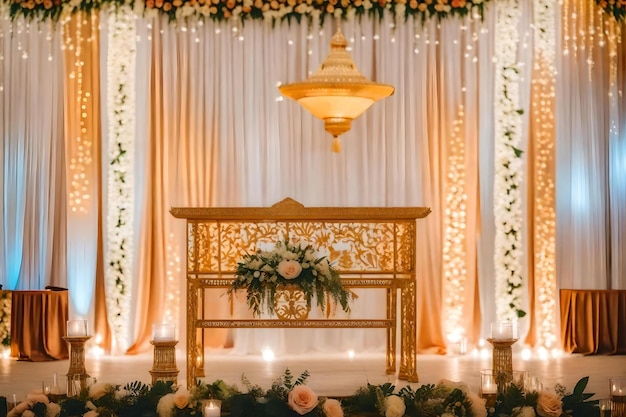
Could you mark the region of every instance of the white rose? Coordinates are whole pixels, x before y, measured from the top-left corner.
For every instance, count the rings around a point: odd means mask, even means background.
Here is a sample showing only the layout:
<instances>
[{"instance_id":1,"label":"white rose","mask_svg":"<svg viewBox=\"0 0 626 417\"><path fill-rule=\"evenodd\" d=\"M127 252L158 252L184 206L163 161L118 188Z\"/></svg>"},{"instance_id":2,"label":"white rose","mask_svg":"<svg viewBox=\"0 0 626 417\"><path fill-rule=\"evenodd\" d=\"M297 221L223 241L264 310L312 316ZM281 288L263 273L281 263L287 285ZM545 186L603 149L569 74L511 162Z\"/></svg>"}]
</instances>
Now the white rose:
<instances>
[{"instance_id":1,"label":"white rose","mask_svg":"<svg viewBox=\"0 0 626 417\"><path fill-rule=\"evenodd\" d=\"M404 416L406 410L406 406L403 399L396 395L392 395L387 397L385 401L385 417L400 417Z\"/></svg>"},{"instance_id":2,"label":"white rose","mask_svg":"<svg viewBox=\"0 0 626 417\"><path fill-rule=\"evenodd\" d=\"M277 272L284 278L289 280L296 278L301 274L302 269L301 265L297 261L293 260L284 260L279 263L277 268Z\"/></svg>"}]
</instances>

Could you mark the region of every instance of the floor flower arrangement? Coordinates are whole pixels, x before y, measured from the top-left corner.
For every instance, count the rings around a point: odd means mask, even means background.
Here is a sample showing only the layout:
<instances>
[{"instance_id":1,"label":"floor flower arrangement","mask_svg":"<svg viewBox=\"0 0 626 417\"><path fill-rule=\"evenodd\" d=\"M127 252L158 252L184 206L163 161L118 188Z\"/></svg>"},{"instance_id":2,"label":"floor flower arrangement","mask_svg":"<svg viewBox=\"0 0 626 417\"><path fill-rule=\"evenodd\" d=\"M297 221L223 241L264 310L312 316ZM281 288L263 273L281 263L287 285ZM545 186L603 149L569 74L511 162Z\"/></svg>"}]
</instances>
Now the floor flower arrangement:
<instances>
[{"instance_id":1,"label":"floor flower arrangement","mask_svg":"<svg viewBox=\"0 0 626 417\"><path fill-rule=\"evenodd\" d=\"M599 416L597 402L590 399L594 394L584 393L589 378L582 378L571 393L558 386L554 392L527 392L512 384L499 396L495 406L487 409L484 400L470 390L466 384L444 380L435 385L425 384L415 388L407 386L397 390L395 386L389 383L378 385L368 384L360 388L351 396L340 398L319 397L306 383L310 373L306 371L296 377L288 369L266 390L253 384L243 375L242 380L243 390L219 380L209 384L200 382L190 390L175 386L170 382L158 382L152 385L136 382L120 385L95 383L75 397L53 396L40 393L32 393L7 413L9 417L203 417L203 401L210 399L219 399L222 403L221 415L233 417L428 417L562 417L566 416L581 417Z\"/></svg>"}]
</instances>

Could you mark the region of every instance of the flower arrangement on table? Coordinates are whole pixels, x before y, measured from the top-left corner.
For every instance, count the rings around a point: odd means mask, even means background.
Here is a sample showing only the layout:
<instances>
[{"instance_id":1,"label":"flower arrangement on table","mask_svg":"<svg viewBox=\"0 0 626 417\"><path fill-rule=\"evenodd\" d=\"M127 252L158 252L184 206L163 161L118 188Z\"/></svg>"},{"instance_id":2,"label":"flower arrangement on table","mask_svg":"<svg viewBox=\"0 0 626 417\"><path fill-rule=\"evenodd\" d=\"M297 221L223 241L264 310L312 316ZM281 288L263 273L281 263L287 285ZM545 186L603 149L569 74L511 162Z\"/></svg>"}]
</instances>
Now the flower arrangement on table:
<instances>
[{"instance_id":1,"label":"flower arrangement on table","mask_svg":"<svg viewBox=\"0 0 626 417\"><path fill-rule=\"evenodd\" d=\"M257 250L254 254L245 254L236 267L235 278L229 291L229 295L240 289L247 290L247 302L254 315L258 316L264 311L271 314L275 313L274 307L277 291L281 286L294 285L302 291L309 310L315 297L318 308L324 309L328 300L340 305L344 312L350 312L349 302L352 298L352 294L343 287L339 275L325 256L321 256L309 245L287 241L278 241L272 251Z\"/></svg>"},{"instance_id":2,"label":"flower arrangement on table","mask_svg":"<svg viewBox=\"0 0 626 417\"><path fill-rule=\"evenodd\" d=\"M0 290L0 347L10 347L10 333L11 311L11 291L4 291Z\"/></svg>"},{"instance_id":3,"label":"flower arrangement on table","mask_svg":"<svg viewBox=\"0 0 626 417\"><path fill-rule=\"evenodd\" d=\"M71 398L32 393L8 413L8 417L184 417L201 417L203 401L210 398L222 400L221 416L234 417L419 417L561 417L565 416L584 417L600 416L596 401L587 401L595 394L583 393L589 377L582 378L571 393L566 393L563 387L557 386L555 392L526 392L511 384L504 393L499 395L495 407L487 410L483 399L472 393L466 384L444 380L435 385L425 384L415 389L408 385L397 391L395 386L389 383L378 385L369 384L358 389L354 395L340 399L320 397L306 384L309 374L306 370L296 378L288 369L266 390L252 384L244 375L241 379L246 391L240 391L237 387L218 380L210 384L200 382L189 391L175 386L170 382L158 382L152 386L137 382L121 385L97 383L81 391L80 395Z\"/></svg>"}]
</instances>

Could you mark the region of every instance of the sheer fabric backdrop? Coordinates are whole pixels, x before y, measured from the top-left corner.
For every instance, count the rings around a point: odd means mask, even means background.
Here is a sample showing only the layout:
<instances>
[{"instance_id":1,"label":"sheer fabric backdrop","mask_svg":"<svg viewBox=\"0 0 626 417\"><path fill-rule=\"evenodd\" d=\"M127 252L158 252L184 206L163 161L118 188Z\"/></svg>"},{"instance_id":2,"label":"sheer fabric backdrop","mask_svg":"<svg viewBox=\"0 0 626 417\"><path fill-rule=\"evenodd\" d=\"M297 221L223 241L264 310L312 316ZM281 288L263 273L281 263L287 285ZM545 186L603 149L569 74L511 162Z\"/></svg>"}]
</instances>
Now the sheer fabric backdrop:
<instances>
[{"instance_id":1,"label":"sheer fabric backdrop","mask_svg":"<svg viewBox=\"0 0 626 417\"><path fill-rule=\"evenodd\" d=\"M493 41L494 7L488 7L484 19L394 23L388 16L340 23L359 69L369 78L396 86L396 94L372 107L343 138L343 153L333 155L322 123L277 93L277 84L302 80L322 62L337 23L328 21L324 25L270 24L265 22L188 24L185 28L141 17L138 21L136 172L137 205L133 316L131 353L145 349L153 322L178 320L184 329L184 280L186 237L184 222L172 218L168 211L171 206L268 206L288 196L310 206L430 206L433 214L418 224L418 322L420 350L442 351L446 343L443 329L442 274L443 220L453 125L462 107L465 189L468 196L466 245L468 273L466 279L464 310L466 336L475 341L494 319L493 295ZM2 134L0 184L4 204L0 205L0 283L10 288L40 288L51 283L76 290L64 260L78 256L66 237L66 198L63 120L63 71L59 31L44 25L27 31L25 22L1 19L2 41L0 124ZM626 108L622 91L626 69L623 38L618 51L617 80L608 99L609 53L594 40L592 72L585 54L557 55L557 252L559 288L626 288L624 243L626 187L623 182ZM374 331L312 332L297 340L288 331L212 332L208 336L214 346L234 346L237 353L256 352L267 344L278 351L381 349L384 338ZM101 91L106 91L106 24L100 24ZM377 295L362 294L353 314L363 314L377 304ZM93 228L81 228L69 224L74 242L93 241ZM222 314L228 313L227 301L218 292L207 306ZM101 271L84 268L82 278L93 282ZM569 49L581 48L589 39L569 39ZM561 8L566 19L576 6L567 0ZM520 26L520 39L528 38L528 16ZM520 53L520 60L530 69L530 48ZM529 92L530 70L526 71L521 90ZM103 139L106 135L106 114L102 112ZM563 36L564 28L557 25L557 40Z\"/></svg>"}]
</instances>

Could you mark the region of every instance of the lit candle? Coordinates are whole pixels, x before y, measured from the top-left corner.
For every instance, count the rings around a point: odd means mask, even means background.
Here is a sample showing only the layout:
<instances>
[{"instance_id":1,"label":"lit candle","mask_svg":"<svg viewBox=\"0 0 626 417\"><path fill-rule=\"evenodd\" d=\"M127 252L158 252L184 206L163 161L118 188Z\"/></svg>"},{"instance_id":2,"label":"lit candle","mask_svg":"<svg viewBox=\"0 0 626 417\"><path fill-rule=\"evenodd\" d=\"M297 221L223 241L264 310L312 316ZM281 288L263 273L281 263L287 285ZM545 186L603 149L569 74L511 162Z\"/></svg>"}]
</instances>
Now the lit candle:
<instances>
[{"instance_id":1,"label":"lit candle","mask_svg":"<svg viewBox=\"0 0 626 417\"><path fill-rule=\"evenodd\" d=\"M500 340L504 340L517 339L517 328L516 323L512 322L504 321L506 322L496 322L491 324L491 339Z\"/></svg>"},{"instance_id":2,"label":"lit candle","mask_svg":"<svg viewBox=\"0 0 626 417\"><path fill-rule=\"evenodd\" d=\"M87 320L68 320L67 323L67 330L66 335L69 337L82 337L87 336L88 332L87 331Z\"/></svg>"},{"instance_id":3,"label":"lit candle","mask_svg":"<svg viewBox=\"0 0 626 417\"><path fill-rule=\"evenodd\" d=\"M207 400L203 402L203 417L220 417L221 413L221 401L212 399L211 400Z\"/></svg>"},{"instance_id":4,"label":"lit candle","mask_svg":"<svg viewBox=\"0 0 626 417\"><path fill-rule=\"evenodd\" d=\"M168 341L175 341L176 334L176 328L174 324L166 323L159 324L153 324L153 341L163 342Z\"/></svg>"},{"instance_id":5,"label":"lit candle","mask_svg":"<svg viewBox=\"0 0 626 417\"><path fill-rule=\"evenodd\" d=\"M485 394L495 394L497 391L497 385L493 384L491 380L487 380L482 386L482 393Z\"/></svg>"}]
</instances>

